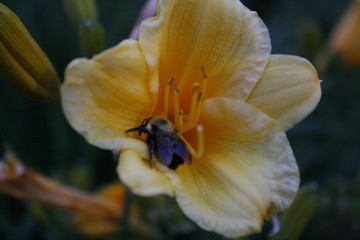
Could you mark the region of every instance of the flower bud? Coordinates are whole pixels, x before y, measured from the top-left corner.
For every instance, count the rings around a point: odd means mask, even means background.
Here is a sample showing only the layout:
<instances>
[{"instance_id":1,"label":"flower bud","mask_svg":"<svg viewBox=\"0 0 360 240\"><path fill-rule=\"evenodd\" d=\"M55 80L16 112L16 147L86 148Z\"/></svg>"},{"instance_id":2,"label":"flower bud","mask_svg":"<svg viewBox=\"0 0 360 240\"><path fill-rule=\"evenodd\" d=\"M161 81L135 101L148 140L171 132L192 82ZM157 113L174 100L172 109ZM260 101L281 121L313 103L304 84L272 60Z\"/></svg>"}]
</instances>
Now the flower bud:
<instances>
[{"instance_id":1,"label":"flower bud","mask_svg":"<svg viewBox=\"0 0 360 240\"><path fill-rule=\"evenodd\" d=\"M53 100L59 98L59 78L52 64L46 55L35 41L17 16L8 8L4 5L0 3L0 75L25 96L39 100Z\"/></svg>"},{"instance_id":2,"label":"flower bud","mask_svg":"<svg viewBox=\"0 0 360 240\"><path fill-rule=\"evenodd\" d=\"M84 20L91 19L95 19L95 21L98 17L97 8L96 2L93 0L63 0L63 5L66 13L69 19L75 28L77 28Z\"/></svg>"},{"instance_id":3,"label":"flower bud","mask_svg":"<svg viewBox=\"0 0 360 240\"><path fill-rule=\"evenodd\" d=\"M104 45L104 30L100 23L98 21L89 19L82 22L79 26L79 33L78 31L81 46L84 53L86 57L91 57L95 54L99 53L103 49Z\"/></svg>"},{"instance_id":4,"label":"flower bud","mask_svg":"<svg viewBox=\"0 0 360 240\"><path fill-rule=\"evenodd\" d=\"M334 52L339 53L344 63L348 66L356 66L360 65L360 44L359 46L360 38L360 0L355 0L351 5L335 29L330 39L330 47Z\"/></svg>"}]
</instances>

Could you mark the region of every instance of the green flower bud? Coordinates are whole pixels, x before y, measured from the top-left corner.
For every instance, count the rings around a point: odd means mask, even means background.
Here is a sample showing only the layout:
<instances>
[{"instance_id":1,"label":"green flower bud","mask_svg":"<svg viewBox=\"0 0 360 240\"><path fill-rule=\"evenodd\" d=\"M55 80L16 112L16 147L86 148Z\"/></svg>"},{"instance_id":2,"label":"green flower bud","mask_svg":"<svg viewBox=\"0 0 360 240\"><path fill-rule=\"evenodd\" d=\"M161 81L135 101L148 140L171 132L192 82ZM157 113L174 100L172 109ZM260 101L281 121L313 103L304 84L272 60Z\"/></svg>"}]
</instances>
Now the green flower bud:
<instances>
[{"instance_id":1,"label":"green flower bud","mask_svg":"<svg viewBox=\"0 0 360 240\"><path fill-rule=\"evenodd\" d=\"M80 43L85 56L90 57L91 57L95 54L99 53L103 49L104 45L104 30L100 23L98 21L94 20L86 20L82 22L82 23L79 27L79 33L78 31Z\"/></svg>"},{"instance_id":2,"label":"green flower bud","mask_svg":"<svg viewBox=\"0 0 360 240\"><path fill-rule=\"evenodd\" d=\"M95 19L95 21L98 17L97 8L96 2L93 0L63 0L63 5L66 13L69 19L75 28L77 28L84 20L91 19Z\"/></svg>"},{"instance_id":3,"label":"green flower bud","mask_svg":"<svg viewBox=\"0 0 360 240\"><path fill-rule=\"evenodd\" d=\"M59 78L52 64L46 55L35 41L17 16L8 8L4 5L0 3L0 75L25 96L39 100L54 100L59 98Z\"/></svg>"}]
</instances>

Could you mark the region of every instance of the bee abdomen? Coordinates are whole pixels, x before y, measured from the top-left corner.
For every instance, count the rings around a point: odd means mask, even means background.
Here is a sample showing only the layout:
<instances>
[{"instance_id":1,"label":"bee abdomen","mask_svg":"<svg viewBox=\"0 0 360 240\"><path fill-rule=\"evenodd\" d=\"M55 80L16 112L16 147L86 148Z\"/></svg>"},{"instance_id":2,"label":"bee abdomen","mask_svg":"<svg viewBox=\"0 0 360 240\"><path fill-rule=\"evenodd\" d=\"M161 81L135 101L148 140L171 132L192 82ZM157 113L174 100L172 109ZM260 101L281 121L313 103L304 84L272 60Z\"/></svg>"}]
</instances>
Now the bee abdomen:
<instances>
[{"instance_id":1,"label":"bee abdomen","mask_svg":"<svg viewBox=\"0 0 360 240\"><path fill-rule=\"evenodd\" d=\"M176 170L178 166L184 164L184 161L181 157L176 154L174 154L171 162L169 166L168 167L173 170Z\"/></svg>"}]
</instances>

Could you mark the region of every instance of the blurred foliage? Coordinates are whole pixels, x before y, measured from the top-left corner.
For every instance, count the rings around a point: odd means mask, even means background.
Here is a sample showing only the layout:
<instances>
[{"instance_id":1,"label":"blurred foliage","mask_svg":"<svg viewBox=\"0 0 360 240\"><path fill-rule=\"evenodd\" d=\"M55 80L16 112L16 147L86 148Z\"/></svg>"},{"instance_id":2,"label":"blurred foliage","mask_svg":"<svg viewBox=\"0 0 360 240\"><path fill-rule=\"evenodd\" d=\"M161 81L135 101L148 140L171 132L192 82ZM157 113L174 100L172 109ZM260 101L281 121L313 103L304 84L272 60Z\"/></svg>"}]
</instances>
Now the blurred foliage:
<instances>
[{"instance_id":1,"label":"blurred foliage","mask_svg":"<svg viewBox=\"0 0 360 240\"><path fill-rule=\"evenodd\" d=\"M313 184L301 188L298 193L296 198L290 208L282 214L279 224L280 228L278 233L270 239L272 240L297 240L313 215L317 205L318 199L316 193L316 186Z\"/></svg>"},{"instance_id":2,"label":"blurred foliage","mask_svg":"<svg viewBox=\"0 0 360 240\"><path fill-rule=\"evenodd\" d=\"M287 133L301 171L302 185L316 184L317 188L311 193L310 200L315 198L317 203L312 216L308 216L298 239L332 239L355 240L360 236L360 103L360 67L347 68L342 65L338 58L320 60L329 61L324 64L318 62L320 56L326 49L329 35L352 1L322 0L243 0L244 5L258 13L268 27L270 32L274 53L294 54L307 58L319 68L323 94L319 105L309 117ZM73 131L65 120L59 103L39 103L25 98L0 79L0 140L2 145L12 149L27 166L64 183L90 190L116 180L115 165L112 154L88 145L83 138ZM51 60L62 79L65 67L72 59L82 56L77 30L71 25L63 9L62 1L19 0L15 1L1 1L18 15L31 34ZM0 194L0 239L87 239L75 230L65 213L34 204L22 202ZM133 197L133 201L141 207L141 213L146 221L156 227L157 239L225 239L221 236L203 231L183 216L173 199L162 197L145 198ZM129 35L144 0L105 0L98 2L98 20L102 25L106 34L105 48L113 46ZM282 229L295 222L296 214L288 216L285 212ZM247 239L267 239L266 234L258 234ZM136 239L136 233L132 233L132 239Z\"/></svg>"}]
</instances>

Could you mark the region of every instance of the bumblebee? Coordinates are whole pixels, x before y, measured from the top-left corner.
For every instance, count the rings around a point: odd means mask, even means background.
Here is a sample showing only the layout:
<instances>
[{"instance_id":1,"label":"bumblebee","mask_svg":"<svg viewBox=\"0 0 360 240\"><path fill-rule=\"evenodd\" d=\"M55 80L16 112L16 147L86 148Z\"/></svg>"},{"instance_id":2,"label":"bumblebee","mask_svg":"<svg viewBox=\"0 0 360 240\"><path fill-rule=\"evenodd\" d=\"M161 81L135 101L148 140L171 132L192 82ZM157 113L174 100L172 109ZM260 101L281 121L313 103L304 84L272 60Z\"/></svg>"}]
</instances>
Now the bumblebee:
<instances>
[{"instance_id":1,"label":"bumblebee","mask_svg":"<svg viewBox=\"0 0 360 240\"><path fill-rule=\"evenodd\" d=\"M191 164L192 160L191 154L186 146L185 142L180 138L173 126L171 122L161 117L154 116L148 119L144 119L141 125L137 127L125 131L126 133L138 131L140 137L141 133L147 134L146 140L149 150L149 157L150 165L151 167L155 155L165 166L166 166L174 170L180 165L185 164Z\"/></svg>"}]
</instances>

